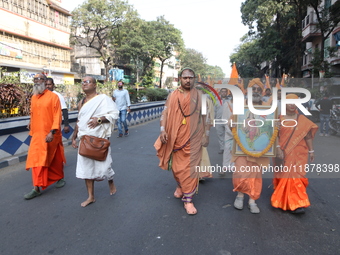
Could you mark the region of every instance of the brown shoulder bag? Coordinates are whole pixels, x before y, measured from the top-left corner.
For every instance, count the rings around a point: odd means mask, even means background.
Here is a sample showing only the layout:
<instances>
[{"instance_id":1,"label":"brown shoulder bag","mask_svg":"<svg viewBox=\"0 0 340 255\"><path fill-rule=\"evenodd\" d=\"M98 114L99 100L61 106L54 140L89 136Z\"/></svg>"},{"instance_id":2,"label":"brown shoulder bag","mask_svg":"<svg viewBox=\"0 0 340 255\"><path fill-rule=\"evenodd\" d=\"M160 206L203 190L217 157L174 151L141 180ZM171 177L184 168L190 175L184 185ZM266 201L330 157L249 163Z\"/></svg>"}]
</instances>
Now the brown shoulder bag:
<instances>
[{"instance_id":1,"label":"brown shoulder bag","mask_svg":"<svg viewBox=\"0 0 340 255\"><path fill-rule=\"evenodd\" d=\"M81 137L79 147L79 154L85 157L95 160L99 161L103 161L107 159L108 149L110 145L110 141L108 139L95 137L96 136L94 136L85 135Z\"/></svg>"}]
</instances>

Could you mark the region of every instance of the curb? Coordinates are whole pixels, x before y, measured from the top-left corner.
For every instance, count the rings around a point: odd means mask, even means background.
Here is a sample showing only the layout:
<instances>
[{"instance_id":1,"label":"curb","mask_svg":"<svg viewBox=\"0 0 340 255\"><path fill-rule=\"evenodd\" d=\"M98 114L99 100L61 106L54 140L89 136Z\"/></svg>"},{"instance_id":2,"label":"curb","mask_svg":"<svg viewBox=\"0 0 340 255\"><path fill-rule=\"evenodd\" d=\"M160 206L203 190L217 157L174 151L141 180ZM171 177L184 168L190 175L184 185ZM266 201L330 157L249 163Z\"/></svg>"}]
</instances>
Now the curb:
<instances>
[{"instance_id":1,"label":"curb","mask_svg":"<svg viewBox=\"0 0 340 255\"><path fill-rule=\"evenodd\" d=\"M26 161L28 152L23 154L6 158L3 159L0 163L0 169L13 165L17 164L18 163ZM64 141L63 143L64 147L68 146L72 144L72 143L71 139L70 141Z\"/></svg>"}]
</instances>

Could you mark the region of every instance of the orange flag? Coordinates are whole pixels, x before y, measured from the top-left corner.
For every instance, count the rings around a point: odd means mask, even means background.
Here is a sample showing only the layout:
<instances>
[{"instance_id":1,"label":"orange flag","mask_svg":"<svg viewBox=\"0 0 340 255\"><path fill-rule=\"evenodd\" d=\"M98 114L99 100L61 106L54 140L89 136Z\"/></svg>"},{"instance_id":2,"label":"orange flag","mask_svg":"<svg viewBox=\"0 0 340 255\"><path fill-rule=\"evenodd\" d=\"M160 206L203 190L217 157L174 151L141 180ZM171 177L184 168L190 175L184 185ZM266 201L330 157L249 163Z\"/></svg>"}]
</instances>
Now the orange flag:
<instances>
[{"instance_id":1,"label":"orange flag","mask_svg":"<svg viewBox=\"0 0 340 255\"><path fill-rule=\"evenodd\" d=\"M231 73L230 78L228 84L234 85L238 84L238 80L239 76L236 66L236 65L235 61L233 64Z\"/></svg>"},{"instance_id":2,"label":"orange flag","mask_svg":"<svg viewBox=\"0 0 340 255\"><path fill-rule=\"evenodd\" d=\"M231 73L230 78L228 84L235 85L236 85L241 89L244 94L245 91L244 86L243 79L240 78L237 70L236 63L234 62L233 64Z\"/></svg>"},{"instance_id":3,"label":"orange flag","mask_svg":"<svg viewBox=\"0 0 340 255\"><path fill-rule=\"evenodd\" d=\"M288 75L284 74L283 73L281 83L281 87L285 87L285 80L287 76Z\"/></svg>"}]
</instances>

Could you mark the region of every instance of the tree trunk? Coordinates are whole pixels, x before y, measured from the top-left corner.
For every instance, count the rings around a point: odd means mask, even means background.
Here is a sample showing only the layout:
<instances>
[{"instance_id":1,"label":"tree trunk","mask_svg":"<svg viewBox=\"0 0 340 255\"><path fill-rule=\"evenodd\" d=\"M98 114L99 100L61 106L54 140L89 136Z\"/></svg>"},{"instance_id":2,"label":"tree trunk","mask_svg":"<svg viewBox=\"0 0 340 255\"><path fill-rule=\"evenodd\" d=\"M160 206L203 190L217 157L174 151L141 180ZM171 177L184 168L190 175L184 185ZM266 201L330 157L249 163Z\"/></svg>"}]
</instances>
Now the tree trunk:
<instances>
[{"instance_id":1,"label":"tree trunk","mask_svg":"<svg viewBox=\"0 0 340 255\"><path fill-rule=\"evenodd\" d=\"M163 69L165 60L161 60L161 64L160 79L160 86L158 87L162 88L162 83Z\"/></svg>"}]
</instances>

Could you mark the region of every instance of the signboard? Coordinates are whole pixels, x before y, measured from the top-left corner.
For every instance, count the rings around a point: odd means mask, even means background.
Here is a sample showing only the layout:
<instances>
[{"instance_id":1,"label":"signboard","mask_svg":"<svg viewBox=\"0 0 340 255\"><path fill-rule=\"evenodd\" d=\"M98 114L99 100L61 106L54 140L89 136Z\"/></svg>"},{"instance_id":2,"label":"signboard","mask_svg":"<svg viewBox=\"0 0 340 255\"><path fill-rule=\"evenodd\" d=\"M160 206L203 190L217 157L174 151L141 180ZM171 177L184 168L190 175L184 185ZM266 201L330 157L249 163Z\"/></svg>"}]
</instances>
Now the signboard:
<instances>
[{"instance_id":1,"label":"signboard","mask_svg":"<svg viewBox=\"0 0 340 255\"><path fill-rule=\"evenodd\" d=\"M6 42L0 41L0 55L8 56L11 57L21 59L23 58L22 53L22 46L21 44L17 44Z\"/></svg>"}]
</instances>

